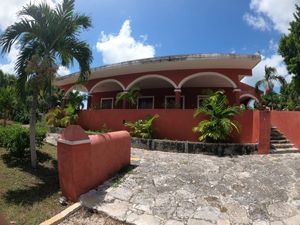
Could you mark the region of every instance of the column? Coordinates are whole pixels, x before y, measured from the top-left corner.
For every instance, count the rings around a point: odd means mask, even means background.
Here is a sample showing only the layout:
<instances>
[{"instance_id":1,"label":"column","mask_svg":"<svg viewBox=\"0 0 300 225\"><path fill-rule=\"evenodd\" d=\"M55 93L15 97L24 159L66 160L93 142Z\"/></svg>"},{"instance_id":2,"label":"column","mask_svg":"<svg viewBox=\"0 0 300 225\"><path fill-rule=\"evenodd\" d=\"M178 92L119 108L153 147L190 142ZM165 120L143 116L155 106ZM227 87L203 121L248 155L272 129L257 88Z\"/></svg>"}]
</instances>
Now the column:
<instances>
[{"instance_id":1,"label":"column","mask_svg":"<svg viewBox=\"0 0 300 225\"><path fill-rule=\"evenodd\" d=\"M181 96L181 89L177 88L174 90L175 94L175 108L180 108Z\"/></svg>"},{"instance_id":2,"label":"column","mask_svg":"<svg viewBox=\"0 0 300 225\"><path fill-rule=\"evenodd\" d=\"M240 105L240 99L241 93L241 89L235 88L234 90L233 88L234 98L234 104L239 105Z\"/></svg>"},{"instance_id":3,"label":"column","mask_svg":"<svg viewBox=\"0 0 300 225\"><path fill-rule=\"evenodd\" d=\"M91 107L91 103L92 95L93 94L89 93L88 93L87 97L88 95L87 102L87 109L90 109Z\"/></svg>"},{"instance_id":4,"label":"column","mask_svg":"<svg viewBox=\"0 0 300 225\"><path fill-rule=\"evenodd\" d=\"M126 101L124 98L122 101L122 108L125 109L126 109ZM124 95L125 94L129 92L126 90L123 91Z\"/></svg>"}]
</instances>

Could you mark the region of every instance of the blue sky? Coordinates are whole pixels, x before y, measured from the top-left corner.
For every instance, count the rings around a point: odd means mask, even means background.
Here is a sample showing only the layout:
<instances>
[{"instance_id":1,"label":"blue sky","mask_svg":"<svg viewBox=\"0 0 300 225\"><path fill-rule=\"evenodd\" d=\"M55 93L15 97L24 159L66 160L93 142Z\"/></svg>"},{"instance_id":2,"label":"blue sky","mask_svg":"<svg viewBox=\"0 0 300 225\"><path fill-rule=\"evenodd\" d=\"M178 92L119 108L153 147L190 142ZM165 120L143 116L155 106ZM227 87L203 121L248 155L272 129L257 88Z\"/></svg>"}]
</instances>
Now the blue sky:
<instances>
[{"instance_id":1,"label":"blue sky","mask_svg":"<svg viewBox=\"0 0 300 225\"><path fill-rule=\"evenodd\" d=\"M180 54L203 53L224 53L253 54L259 51L262 55L262 63L255 68L253 78L244 81L251 84L263 76L263 69L265 64L276 67L281 75L287 75L287 71L281 57L276 52L276 45L281 36L288 33L288 22L291 21L295 3L300 3L300 0L252 0L248 1L234 0L212 0L206 1L192 0L90 0L76 0L76 10L87 15L92 18L93 27L83 33L81 37L89 43L93 51L94 60L91 66L95 67L116 62L139 58ZM2 0L0 4L6 7L0 7L0 31L4 30L8 25L16 21L15 13L30 0ZM13 49L12 53L0 58L0 68L8 72L12 71L14 61L18 53L18 49ZM79 70L77 65L69 68L60 68L59 73L62 75ZM45 0L53 6L58 0ZM291 78L287 76L287 81ZM44 0L35 0L39 2Z\"/></svg>"}]
</instances>

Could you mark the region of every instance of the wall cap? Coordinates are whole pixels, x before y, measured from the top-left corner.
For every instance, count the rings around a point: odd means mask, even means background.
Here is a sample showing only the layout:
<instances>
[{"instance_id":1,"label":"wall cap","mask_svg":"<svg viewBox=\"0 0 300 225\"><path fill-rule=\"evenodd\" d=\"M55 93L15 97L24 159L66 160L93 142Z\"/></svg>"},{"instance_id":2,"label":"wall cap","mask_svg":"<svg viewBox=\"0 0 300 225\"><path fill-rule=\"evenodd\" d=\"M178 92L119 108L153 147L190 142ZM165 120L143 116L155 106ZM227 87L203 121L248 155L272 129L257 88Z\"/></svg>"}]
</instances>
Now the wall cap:
<instances>
[{"instance_id":1,"label":"wall cap","mask_svg":"<svg viewBox=\"0 0 300 225\"><path fill-rule=\"evenodd\" d=\"M89 139L82 140L72 141L62 139L58 139L57 142L70 145L77 145L91 143L91 140Z\"/></svg>"}]
</instances>

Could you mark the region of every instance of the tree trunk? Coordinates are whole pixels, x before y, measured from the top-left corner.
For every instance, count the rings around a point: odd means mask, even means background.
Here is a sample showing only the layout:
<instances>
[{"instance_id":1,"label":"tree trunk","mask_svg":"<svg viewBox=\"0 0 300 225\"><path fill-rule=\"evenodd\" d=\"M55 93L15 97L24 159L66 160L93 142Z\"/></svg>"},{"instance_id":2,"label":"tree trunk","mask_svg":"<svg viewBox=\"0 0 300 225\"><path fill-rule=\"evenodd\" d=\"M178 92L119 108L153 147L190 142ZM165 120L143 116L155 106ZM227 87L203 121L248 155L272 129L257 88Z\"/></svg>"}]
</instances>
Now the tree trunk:
<instances>
[{"instance_id":1,"label":"tree trunk","mask_svg":"<svg viewBox=\"0 0 300 225\"><path fill-rule=\"evenodd\" d=\"M35 136L36 136L35 132L36 120L36 113L38 101L38 91L36 90L33 91L33 96L31 110L30 127L30 143L31 161L31 166L34 168L38 167L37 166L37 159L36 148L36 144L35 140L36 140Z\"/></svg>"}]
</instances>

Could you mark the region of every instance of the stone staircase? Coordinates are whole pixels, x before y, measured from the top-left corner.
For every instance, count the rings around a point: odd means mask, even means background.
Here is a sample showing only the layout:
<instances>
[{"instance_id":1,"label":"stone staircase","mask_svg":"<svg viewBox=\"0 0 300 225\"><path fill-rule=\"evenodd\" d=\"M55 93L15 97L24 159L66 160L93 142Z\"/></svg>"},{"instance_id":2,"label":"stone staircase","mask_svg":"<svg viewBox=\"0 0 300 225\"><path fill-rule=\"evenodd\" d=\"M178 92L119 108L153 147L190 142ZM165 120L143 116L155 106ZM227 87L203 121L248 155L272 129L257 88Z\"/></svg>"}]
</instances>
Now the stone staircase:
<instances>
[{"instance_id":1,"label":"stone staircase","mask_svg":"<svg viewBox=\"0 0 300 225\"><path fill-rule=\"evenodd\" d=\"M298 149L275 127L272 127L271 130L270 149L270 153L273 154L292 153L299 153L299 149Z\"/></svg>"}]
</instances>

